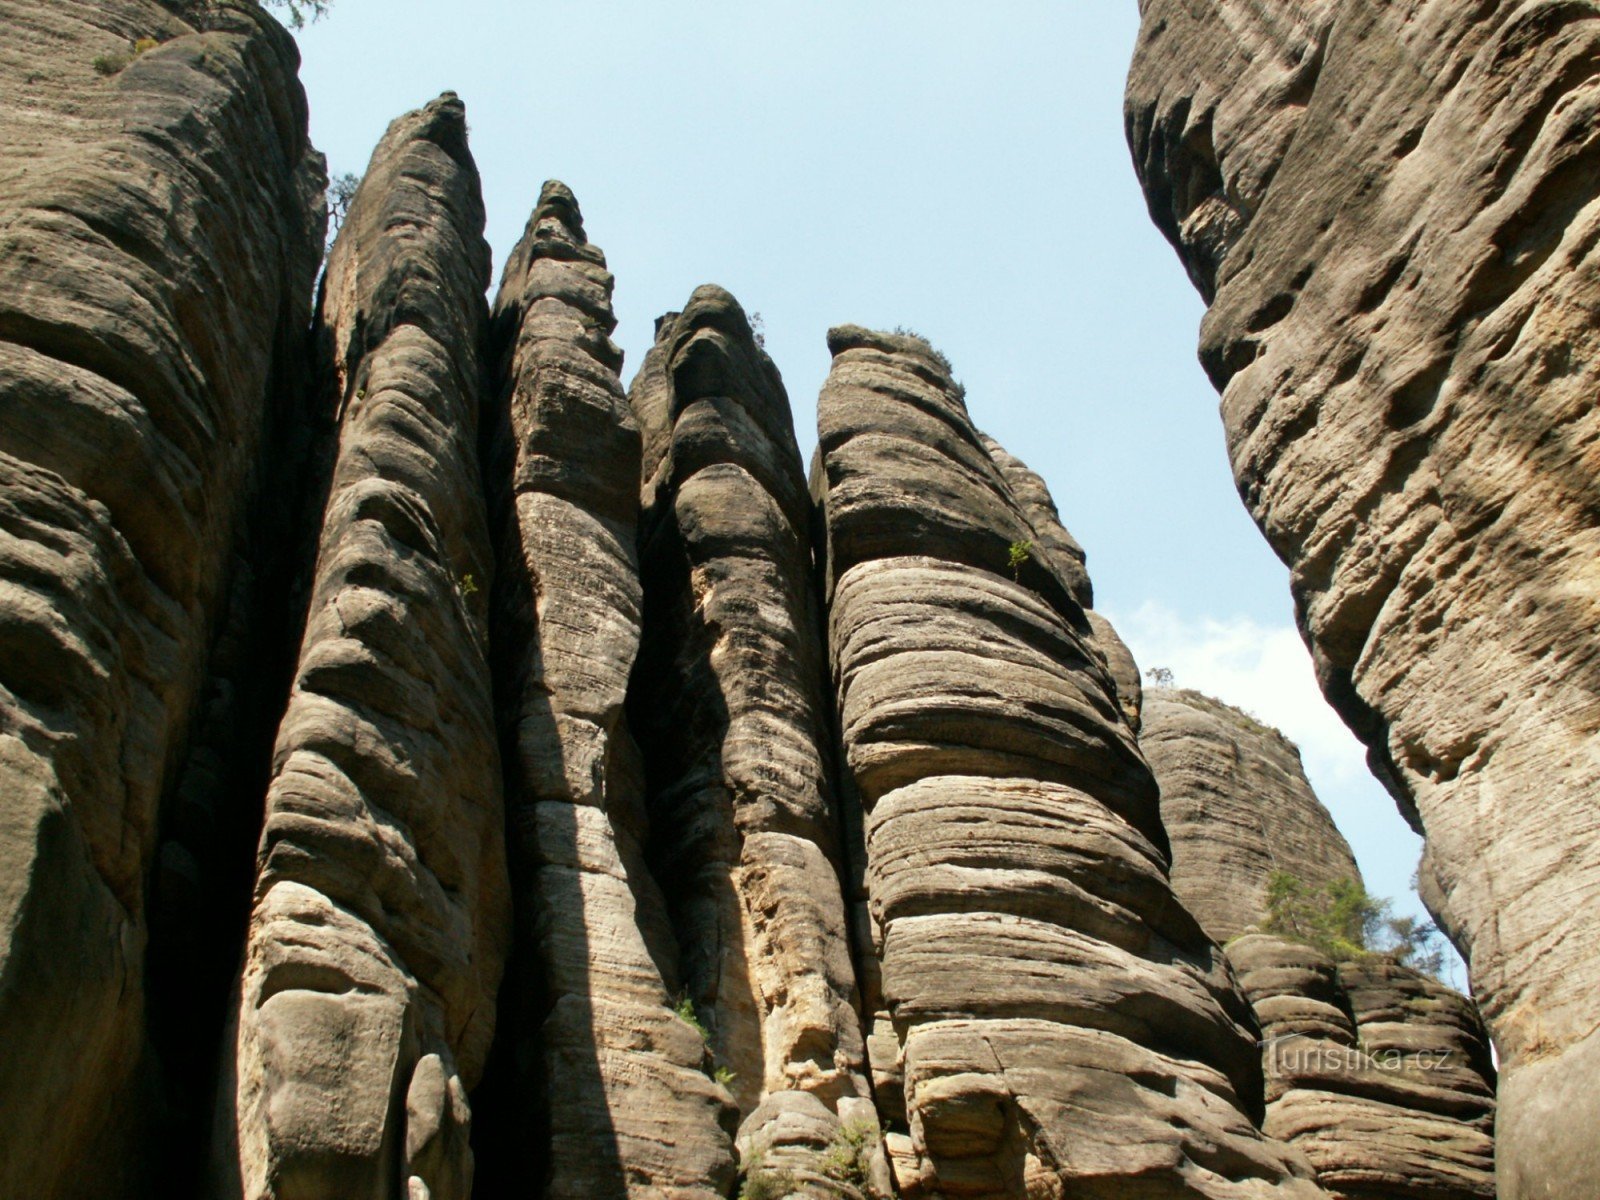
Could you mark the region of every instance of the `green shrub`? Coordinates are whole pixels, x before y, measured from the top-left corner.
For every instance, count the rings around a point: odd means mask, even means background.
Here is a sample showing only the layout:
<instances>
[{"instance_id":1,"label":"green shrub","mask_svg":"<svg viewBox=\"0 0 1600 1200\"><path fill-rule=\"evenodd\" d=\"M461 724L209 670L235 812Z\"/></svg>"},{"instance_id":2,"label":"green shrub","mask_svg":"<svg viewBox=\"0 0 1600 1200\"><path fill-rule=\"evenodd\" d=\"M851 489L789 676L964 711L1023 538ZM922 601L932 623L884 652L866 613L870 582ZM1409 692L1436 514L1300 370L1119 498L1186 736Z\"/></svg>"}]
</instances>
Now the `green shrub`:
<instances>
[{"instance_id":1,"label":"green shrub","mask_svg":"<svg viewBox=\"0 0 1600 1200\"><path fill-rule=\"evenodd\" d=\"M691 998L685 995L677 1003L674 1009L675 1014L693 1028L701 1037L703 1041L710 1042L710 1032L698 1017L694 1004Z\"/></svg>"},{"instance_id":2,"label":"green shrub","mask_svg":"<svg viewBox=\"0 0 1600 1200\"><path fill-rule=\"evenodd\" d=\"M764 1154L758 1152L750 1156L744 1171L744 1177L738 1194L739 1200L781 1200L798 1189L798 1182L792 1171L770 1169L764 1166Z\"/></svg>"},{"instance_id":3,"label":"green shrub","mask_svg":"<svg viewBox=\"0 0 1600 1200\"><path fill-rule=\"evenodd\" d=\"M731 1086L737 1080L737 1073L724 1065L718 1065L713 1072L712 1078L720 1085L726 1088Z\"/></svg>"},{"instance_id":4,"label":"green shrub","mask_svg":"<svg viewBox=\"0 0 1600 1200\"><path fill-rule=\"evenodd\" d=\"M822 1172L828 1178L864 1191L868 1188L870 1174L869 1158L880 1137L879 1128L870 1121L857 1120L843 1124L830 1142L821 1159Z\"/></svg>"},{"instance_id":5,"label":"green shrub","mask_svg":"<svg viewBox=\"0 0 1600 1200\"><path fill-rule=\"evenodd\" d=\"M1020 569L1031 560L1033 545L1031 541L1024 540L1011 542L1008 548L1008 565L1013 575L1014 580L1020 580Z\"/></svg>"},{"instance_id":6,"label":"green shrub","mask_svg":"<svg viewBox=\"0 0 1600 1200\"><path fill-rule=\"evenodd\" d=\"M1436 927L1411 917L1393 915L1391 901L1370 895L1360 883L1347 878L1312 887L1291 873L1279 870L1270 875L1267 896L1267 917L1261 931L1313 946L1335 961L1352 961L1377 954L1436 977L1443 969L1443 950Z\"/></svg>"}]
</instances>

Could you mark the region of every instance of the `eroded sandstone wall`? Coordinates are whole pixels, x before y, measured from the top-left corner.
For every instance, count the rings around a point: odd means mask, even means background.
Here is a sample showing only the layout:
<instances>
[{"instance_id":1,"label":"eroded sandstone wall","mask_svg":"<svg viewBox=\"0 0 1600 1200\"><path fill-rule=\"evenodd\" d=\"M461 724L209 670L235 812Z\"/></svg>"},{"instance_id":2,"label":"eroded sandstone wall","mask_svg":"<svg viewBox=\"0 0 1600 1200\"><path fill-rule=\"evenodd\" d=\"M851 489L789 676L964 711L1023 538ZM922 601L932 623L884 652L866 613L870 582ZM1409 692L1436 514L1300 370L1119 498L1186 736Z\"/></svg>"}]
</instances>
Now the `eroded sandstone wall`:
<instances>
[{"instance_id":1,"label":"eroded sandstone wall","mask_svg":"<svg viewBox=\"0 0 1600 1200\"><path fill-rule=\"evenodd\" d=\"M831 651L848 776L865 814L865 891L870 907L864 1004L881 1019L870 1045L878 1105L894 1123L886 1142L900 1194L1037 1197L1153 1194L1321 1196L1304 1159L1265 1138L1252 1121L1262 1089L1253 1022L1220 953L1171 893L1154 780L1139 753L1063 556L1045 552L1014 563L1009 548L1038 536L971 421L947 364L921 339L842 326L829 333L834 364L819 404L820 444L813 484L824 512Z\"/></svg>"},{"instance_id":2,"label":"eroded sandstone wall","mask_svg":"<svg viewBox=\"0 0 1600 1200\"><path fill-rule=\"evenodd\" d=\"M286 1198L410 1195L466 1200L473 1184L467 1094L484 1072L510 926L501 781L487 652L492 557L478 461L478 428L489 259L477 173L467 146L464 108L450 95L393 123L376 151L329 258L321 312L340 409L338 441L297 676L279 733L229 1065L225 1069L215 1147L218 1194Z\"/></svg>"},{"instance_id":3,"label":"eroded sandstone wall","mask_svg":"<svg viewBox=\"0 0 1600 1200\"><path fill-rule=\"evenodd\" d=\"M1502 1194L1511 1199L1582 1194L1600 1174L1600 1092L1591 1083L1600 1064L1600 715L1592 631L1600 614L1593 566L1600 551L1596 292L1599 12L1593 4L1535 0L1324 0L1287 4L1145 0L1126 108L1130 145L1152 211L1211 305L1201 331L1201 359L1220 392L1233 471L1246 504L1290 571L1297 610L1327 696L1370 749L1371 762L1426 839L1422 894L1470 963L1473 987L1496 1038L1503 1070L1498 1144Z\"/></svg>"},{"instance_id":4,"label":"eroded sandstone wall","mask_svg":"<svg viewBox=\"0 0 1600 1200\"><path fill-rule=\"evenodd\" d=\"M1297 749L1280 733L1239 710L1191 690L1158 689L1147 694L1141 745L1161 786L1162 812L1172 843L1172 880L1175 891L1224 948L1261 1025L1267 1104L1266 1131L1304 1152L1331 1194L1356 1200L1485 1200L1494 1196L1494 1075L1482 1022L1472 1002L1433 978L1378 955L1337 964L1313 946L1262 930L1269 919L1268 886L1274 872L1287 872L1309 888L1362 879L1347 844L1306 780Z\"/></svg>"},{"instance_id":5,"label":"eroded sandstone wall","mask_svg":"<svg viewBox=\"0 0 1600 1200\"><path fill-rule=\"evenodd\" d=\"M812 509L782 381L734 297L718 287L697 288L682 313L667 314L629 395L645 444L641 552L645 589L644 641L629 709L646 757L653 865L667 897L682 954L682 981L743 1117L740 1156L828 1188L817 1159L851 1122L877 1125L869 1094L841 879L841 829L833 782L832 723L812 551Z\"/></svg>"},{"instance_id":6,"label":"eroded sandstone wall","mask_svg":"<svg viewBox=\"0 0 1600 1200\"><path fill-rule=\"evenodd\" d=\"M515 1102L513 1173L519 1187L542 1177L551 1200L611 1196L708 1199L726 1194L733 1182L732 1097L712 1077L711 1055L698 1029L674 1011L681 997L679 948L662 895L646 865L645 771L623 708L641 637L642 595L637 546L642 439L619 380L621 353L611 340L613 280L601 251L588 242L576 200L564 184L548 183L505 272L494 313L503 391L491 467L503 498L498 606L503 741L506 748L519 964L510 1009ZM548 1129L548 1148L528 1133Z\"/></svg>"},{"instance_id":7,"label":"eroded sandstone wall","mask_svg":"<svg viewBox=\"0 0 1600 1200\"><path fill-rule=\"evenodd\" d=\"M303 354L311 288L321 249L321 162L309 146L293 41L253 5L217 4L200 26L149 0L99 0L89 5L13 0L3 7L6 35L0 48L0 678L0 1123L0 1195L40 1197L114 1195L157 1149L149 1131L160 1104L146 1039L147 888L168 795L175 784L229 577L235 543L262 467L263 441L287 356ZM122 53L139 37L159 42L110 76L96 71L95 58Z\"/></svg>"}]
</instances>

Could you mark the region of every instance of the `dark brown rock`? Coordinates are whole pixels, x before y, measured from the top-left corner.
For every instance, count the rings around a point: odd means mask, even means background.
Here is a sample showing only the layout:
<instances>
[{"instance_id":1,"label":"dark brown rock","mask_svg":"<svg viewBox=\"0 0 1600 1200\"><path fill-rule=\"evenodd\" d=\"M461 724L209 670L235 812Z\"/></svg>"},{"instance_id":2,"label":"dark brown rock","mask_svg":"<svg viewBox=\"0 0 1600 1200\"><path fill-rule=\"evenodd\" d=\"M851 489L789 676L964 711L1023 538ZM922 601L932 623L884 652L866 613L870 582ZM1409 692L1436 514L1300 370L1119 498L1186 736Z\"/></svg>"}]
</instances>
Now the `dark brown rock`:
<instances>
[{"instance_id":1,"label":"dark brown rock","mask_svg":"<svg viewBox=\"0 0 1600 1200\"><path fill-rule=\"evenodd\" d=\"M867 1009L881 1015L870 1045L880 1107L896 1120L885 1143L903 1196L1321 1195L1303 1158L1263 1137L1248 1115L1260 1102L1261 1075L1252 1020L1220 953L1171 895L1153 779L1138 752L1080 602L1070 565L1050 549L1015 565L1008 547L1038 535L972 424L947 366L922 340L846 327L829 334L835 363L819 404L819 466L813 481L826 519L830 640L847 764L866 814L866 879L875 970L863 971Z\"/></svg>"},{"instance_id":2,"label":"dark brown rock","mask_svg":"<svg viewBox=\"0 0 1600 1200\"><path fill-rule=\"evenodd\" d=\"M1600 772L1600 676L1596 670L1597 444L1595 322L1597 131L1593 101L1600 31L1591 3L1325 0L1287 5L1148 0L1126 100L1130 143L1152 210L1212 304L1202 329L1202 361L1220 391L1233 471L1251 513L1291 572L1295 599L1325 693L1369 748L1372 763L1427 840L1421 893L1463 953L1501 1055L1500 1190L1508 1199L1585 1194L1600 1175L1600 1088L1600 816L1593 799Z\"/></svg>"},{"instance_id":3,"label":"dark brown rock","mask_svg":"<svg viewBox=\"0 0 1600 1200\"><path fill-rule=\"evenodd\" d=\"M733 1183L730 1096L709 1076L710 1056L699 1031L672 1011L679 997L678 950L660 893L644 862L646 822L642 763L623 709L640 640L642 599L637 547L641 438L618 377L622 356L612 341L611 278L600 250L587 241L576 200L563 184L548 183L505 272L495 313L504 387L494 471L510 485L502 533L499 643L505 655L502 703L521 967L508 1020L522 1113L513 1134L523 1161L512 1169L517 1181L547 1174L551 1200L604 1196L721 1198ZM551 1138L547 1164L528 1152L538 1121L548 1122Z\"/></svg>"},{"instance_id":4,"label":"dark brown rock","mask_svg":"<svg viewBox=\"0 0 1600 1200\"><path fill-rule=\"evenodd\" d=\"M109 1196L155 1147L144 1132L157 1104L144 1088L146 893L159 835L162 801L176 781L238 535L258 474L273 391L288 354L300 354L321 239L321 160L310 150L293 41L253 5L218 5L203 30L150 0L107 0L69 5L23 0L8 5L0 71L0 559L0 1025L1 1195ZM110 78L96 73L95 57L123 52L140 36L160 42Z\"/></svg>"}]
</instances>

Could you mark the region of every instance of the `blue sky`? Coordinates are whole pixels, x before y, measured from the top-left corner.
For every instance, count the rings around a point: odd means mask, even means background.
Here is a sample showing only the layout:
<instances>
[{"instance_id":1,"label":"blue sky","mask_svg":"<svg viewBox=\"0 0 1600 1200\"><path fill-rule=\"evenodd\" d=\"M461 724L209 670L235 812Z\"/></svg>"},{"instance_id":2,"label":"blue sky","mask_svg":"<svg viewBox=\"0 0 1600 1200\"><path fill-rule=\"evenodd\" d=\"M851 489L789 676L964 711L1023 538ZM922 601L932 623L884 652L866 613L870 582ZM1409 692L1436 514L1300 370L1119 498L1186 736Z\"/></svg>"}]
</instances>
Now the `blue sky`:
<instances>
[{"instance_id":1,"label":"blue sky","mask_svg":"<svg viewBox=\"0 0 1600 1200\"><path fill-rule=\"evenodd\" d=\"M1420 914L1408 888L1420 846L1364 766L1360 747L1321 701L1293 625L1285 575L1233 492L1214 393L1195 361L1201 303L1146 213L1123 139L1120 92L1137 25L1135 0L1009 0L987 5L929 0L755 0L670 4L645 0L336 0L330 18L300 33L314 138L336 172L360 172L389 120L449 88L466 101L498 272L546 178L568 182L615 274L626 379L642 360L658 313L680 307L698 283L719 282L764 318L768 348L784 374L804 451L814 445L815 399L828 367L825 329L841 321L919 330L952 359L978 423L1047 478L1066 522L1087 549L1099 607L1116 622L1144 666L1167 665L1178 680L1251 710L1301 743L1311 778L1355 848L1371 889Z\"/></svg>"}]
</instances>

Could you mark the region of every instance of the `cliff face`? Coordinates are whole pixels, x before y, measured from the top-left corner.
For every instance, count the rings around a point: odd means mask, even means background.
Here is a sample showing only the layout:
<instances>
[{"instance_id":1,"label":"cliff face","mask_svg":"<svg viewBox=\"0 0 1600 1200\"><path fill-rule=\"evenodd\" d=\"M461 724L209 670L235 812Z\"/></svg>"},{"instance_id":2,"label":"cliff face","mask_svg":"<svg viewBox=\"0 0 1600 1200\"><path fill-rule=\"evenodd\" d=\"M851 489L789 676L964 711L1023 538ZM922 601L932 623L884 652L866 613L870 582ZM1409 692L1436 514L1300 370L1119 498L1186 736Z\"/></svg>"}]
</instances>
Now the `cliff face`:
<instances>
[{"instance_id":1,"label":"cliff face","mask_svg":"<svg viewBox=\"0 0 1600 1200\"><path fill-rule=\"evenodd\" d=\"M469 1196L472 1176L466 1093L483 1073L509 931L501 782L487 660L491 554L477 457L480 363L489 264L476 172L467 149L464 109L449 96L396 122L379 145L329 259L322 311L342 417L298 670L278 738L227 1080L217 1134L222 1193L253 1197L375 1196L422 1184L435 1200Z\"/></svg>"},{"instance_id":2,"label":"cliff face","mask_svg":"<svg viewBox=\"0 0 1600 1200\"><path fill-rule=\"evenodd\" d=\"M1008 549L1034 532L971 421L946 364L920 339L844 327L829 333L835 362L820 402L819 468L813 478L825 518L830 642L847 770L865 813L865 876L874 969L866 972L866 1007L880 1015L872 1062L880 1107L900 1126L886 1141L901 1195L1126 1195L1132 1187L1195 1195L1320 1195L1303 1161L1262 1137L1246 1115L1260 1100L1259 1065L1248 1014L1218 951L1171 895L1154 782L1135 745L1069 577L1054 553L1016 563Z\"/></svg>"},{"instance_id":3,"label":"cliff face","mask_svg":"<svg viewBox=\"0 0 1600 1200\"><path fill-rule=\"evenodd\" d=\"M1255 924L1274 854L1307 880L1355 871L1282 741L1161 694L1144 705L1136 663L1094 604L1084 557L1037 474L976 429L947 362L920 338L836 328L809 493L781 379L734 297L708 285L659 323L657 342L625 395L607 267L567 187L547 183L489 309L485 215L461 103L449 93L389 127L328 256L314 325L309 304L323 238L322 163L307 144L292 43L252 0L17 2L0 56L0 752L0 1196L64 1200L466 1200L469 1196L657 1200L824 1195L843 1200L1484 1196L1492 1088L1474 1010L1430 981L1378 961L1336 965L1280 938L1213 942ZM1210 125L1231 164L1292 151L1329 23L1304 4L1197 63L1239 75ZM1184 199L1173 232L1213 254L1211 288L1268 192L1271 172L1241 170L1194 222ZM1258 1025L1334 1051L1442 1055L1443 1068L1382 1075L1259 1053ZM1212 44L1186 6L1172 18L1195 53Z\"/></svg>"},{"instance_id":4,"label":"cliff face","mask_svg":"<svg viewBox=\"0 0 1600 1200\"><path fill-rule=\"evenodd\" d=\"M293 42L252 7L221 6L202 29L148 0L72 5L22 0L8 5L0 60L0 614L0 1127L0 1195L104 1195L154 1151L148 1124L159 1104L146 1030L147 881L228 589L234 549L255 491L285 358L302 346L320 244L320 161L310 150ZM144 36L160 42L111 78L98 75L92 62Z\"/></svg>"},{"instance_id":5,"label":"cliff face","mask_svg":"<svg viewBox=\"0 0 1600 1200\"><path fill-rule=\"evenodd\" d=\"M1147 0L1126 102L1130 145L1154 215L1211 303L1201 334L1201 357L1219 391L1234 472L1245 502L1291 572L1296 604L1326 694L1370 748L1373 764L1427 840L1423 895L1466 956L1504 1067L1499 1144L1502 1193L1511 1198L1584 1193L1600 1168L1589 1131L1600 1124L1600 999L1600 812L1593 799L1600 763L1594 659L1597 441L1594 299L1597 159L1593 97L1600 29L1590 4L1347 0L1272 6Z\"/></svg>"},{"instance_id":6,"label":"cliff face","mask_svg":"<svg viewBox=\"0 0 1600 1200\"><path fill-rule=\"evenodd\" d=\"M1260 931L1270 915L1266 889L1273 872L1288 872L1310 888L1361 877L1347 844L1311 789L1292 743L1251 716L1196 692L1160 689L1147 695L1141 744L1161 785L1163 815L1172 840L1172 887L1225 949L1261 1025L1268 1104L1265 1130L1306 1153L1323 1185L1336 1196L1370 1200L1465 1200L1494 1197L1494 1073L1481 1020L1471 1002L1435 980L1378 955L1338 964L1310 945Z\"/></svg>"}]
</instances>

